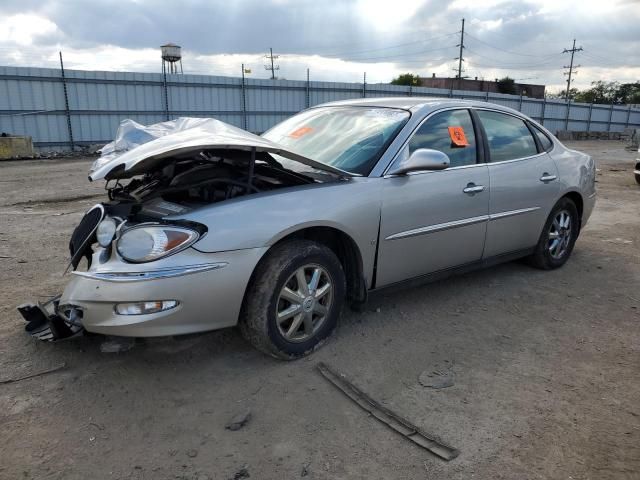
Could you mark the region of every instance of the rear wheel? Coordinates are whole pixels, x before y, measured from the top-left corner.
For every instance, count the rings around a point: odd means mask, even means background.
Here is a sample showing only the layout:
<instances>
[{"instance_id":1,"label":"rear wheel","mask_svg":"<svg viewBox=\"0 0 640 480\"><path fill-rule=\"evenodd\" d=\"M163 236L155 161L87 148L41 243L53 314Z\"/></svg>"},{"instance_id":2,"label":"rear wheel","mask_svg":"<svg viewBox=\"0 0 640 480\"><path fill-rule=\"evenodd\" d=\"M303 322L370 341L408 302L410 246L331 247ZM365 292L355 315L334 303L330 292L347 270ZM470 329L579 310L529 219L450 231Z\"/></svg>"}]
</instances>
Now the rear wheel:
<instances>
[{"instance_id":1,"label":"rear wheel","mask_svg":"<svg viewBox=\"0 0 640 480\"><path fill-rule=\"evenodd\" d=\"M239 324L243 336L256 348L275 357L289 360L304 356L320 346L335 329L345 294L345 276L341 265L335 254L327 246L306 240L292 240L276 246L258 266L246 294Z\"/></svg>"},{"instance_id":2,"label":"rear wheel","mask_svg":"<svg viewBox=\"0 0 640 480\"><path fill-rule=\"evenodd\" d=\"M640 184L640 174L635 174L635 179L638 184Z\"/></svg>"},{"instance_id":3,"label":"rear wheel","mask_svg":"<svg viewBox=\"0 0 640 480\"><path fill-rule=\"evenodd\" d=\"M579 230L579 218L577 209L574 203L571 199L564 197L555 205L546 222L533 255L528 259L530 264L538 268L548 270L561 267L568 259L571 254L578 236Z\"/></svg>"}]
</instances>

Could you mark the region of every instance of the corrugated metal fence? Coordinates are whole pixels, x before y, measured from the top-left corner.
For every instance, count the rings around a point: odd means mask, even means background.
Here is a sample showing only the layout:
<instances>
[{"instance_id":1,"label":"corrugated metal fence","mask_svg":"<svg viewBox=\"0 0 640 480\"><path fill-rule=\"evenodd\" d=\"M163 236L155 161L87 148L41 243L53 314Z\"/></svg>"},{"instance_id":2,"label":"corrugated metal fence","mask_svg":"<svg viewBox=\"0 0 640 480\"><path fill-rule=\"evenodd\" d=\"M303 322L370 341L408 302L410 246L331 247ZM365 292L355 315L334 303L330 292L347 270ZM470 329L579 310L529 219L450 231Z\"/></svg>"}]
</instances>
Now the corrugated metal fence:
<instances>
[{"instance_id":1,"label":"corrugated metal fence","mask_svg":"<svg viewBox=\"0 0 640 480\"><path fill-rule=\"evenodd\" d=\"M191 75L168 75L145 73L66 70L64 82L60 70L44 68L0 67L0 132L32 136L36 147L48 149L70 148L72 138L75 145L102 144L112 140L120 120L128 117L146 125L181 116L213 117L256 133L262 132L278 122L304 109L324 102L362 97L411 96L451 97L483 100L507 106L523 112L554 132L560 130L620 132L627 127L640 127L640 110L624 106L572 103L556 100L541 100L513 95L379 84L346 83L307 81L246 79L217 76Z\"/></svg>"}]
</instances>

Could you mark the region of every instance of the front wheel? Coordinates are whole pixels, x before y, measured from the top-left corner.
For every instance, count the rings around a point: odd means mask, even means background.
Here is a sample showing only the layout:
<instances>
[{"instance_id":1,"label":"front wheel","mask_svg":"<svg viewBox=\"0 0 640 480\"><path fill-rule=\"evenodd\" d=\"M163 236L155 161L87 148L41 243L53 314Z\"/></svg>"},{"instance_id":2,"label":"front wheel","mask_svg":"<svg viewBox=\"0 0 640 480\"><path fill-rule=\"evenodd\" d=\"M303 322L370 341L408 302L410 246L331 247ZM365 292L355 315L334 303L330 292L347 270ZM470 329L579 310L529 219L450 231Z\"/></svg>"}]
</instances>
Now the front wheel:
<instances>
[{"instance_id":1,"label":"front wheel","mask_svg":"<svg viewBox=\"0 0 640 480\"><path fill-rule=\"evenodd\" d=\"M565 197L558 201L552 210L545 224L534 253L529 258L529 263L535 267L547 270L558 268L562 266L568 259L572 252L579 233L579 218L577 209L574 202L570 199Z\"/></svg>"},{"instance_id":2,"label":"front wheel","mask_svg":"<svg viewBox=\"0 0 640 480\"><path fill-rule=\"evenodd\" d=\"M346 285L345 276L340 262L332 250L321 244L306 240L291 240L275 246L259 264L246 293L239 324L242 334L254 347L274 357L289 360L304 356L320 346L335 329L345 295Z\"/></svg>"}]
</instances>

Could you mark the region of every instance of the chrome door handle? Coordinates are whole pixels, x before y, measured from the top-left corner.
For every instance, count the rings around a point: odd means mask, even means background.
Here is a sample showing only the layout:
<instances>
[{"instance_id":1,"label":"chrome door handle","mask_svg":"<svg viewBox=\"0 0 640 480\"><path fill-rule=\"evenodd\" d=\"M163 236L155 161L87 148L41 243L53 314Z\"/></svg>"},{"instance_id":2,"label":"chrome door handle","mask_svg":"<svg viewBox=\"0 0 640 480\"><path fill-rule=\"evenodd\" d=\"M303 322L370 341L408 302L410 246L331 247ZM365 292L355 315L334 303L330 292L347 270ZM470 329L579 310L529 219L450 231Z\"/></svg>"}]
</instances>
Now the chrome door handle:
<instances>
[{"instance_id":1,"label":"chrome door handle","mask_svg":"<svg viewBox=\"0 0 640 480\"><path fill-rule=\"evenodd\" d=\"M463 189L463 193L473 195L476 193L480 193L480 192L484 191L485 187L482 185L475 185L474 183L470 183Z\"/></svg>"},{"instance_id":2,"label":"chrome door handle","mask_svg":"<svg viewBox=\"0 0 640 480\"><path fill-rule=\"evenodd\" d=\"M557 176L555 175L550 175L550 174L546 172L540 177L540 181L545 182L545 183L548 182L553 181L557 179Z\"/></svg>"}]
</instances>

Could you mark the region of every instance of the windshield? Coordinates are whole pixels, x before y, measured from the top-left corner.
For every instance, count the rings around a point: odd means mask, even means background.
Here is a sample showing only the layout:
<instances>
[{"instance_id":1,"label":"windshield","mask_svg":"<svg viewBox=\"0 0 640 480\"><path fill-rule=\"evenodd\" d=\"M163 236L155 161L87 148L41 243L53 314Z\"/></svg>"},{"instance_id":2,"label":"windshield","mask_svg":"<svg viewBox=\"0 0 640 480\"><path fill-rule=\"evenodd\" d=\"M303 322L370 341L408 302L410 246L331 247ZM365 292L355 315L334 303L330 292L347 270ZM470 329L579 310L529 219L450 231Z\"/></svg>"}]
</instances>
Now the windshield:
<instances>
[{"instance_id":1,"label":"windshield","mask_svg":"<svg viewBox=\"0 0 640 480\"><path fill-rule=\"evenodd\" d=\"M338 168L351 173L367 175L390 143L409 118L410 113L402 109L346 106L344 107L328 107L311 109L300 113L278 124L263 134L264 137L281 145L293 152L324 164Z\"/></svg>"}]
</instances>

